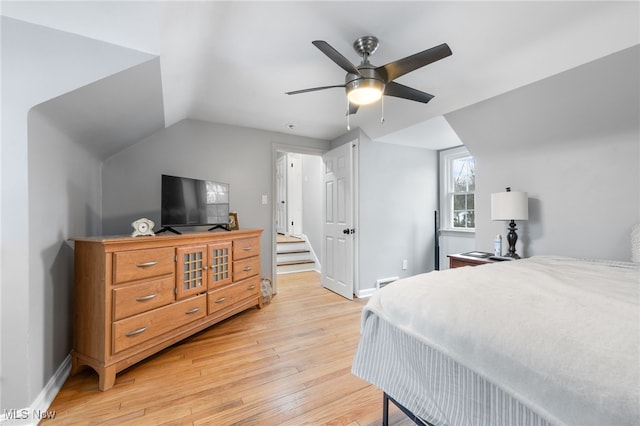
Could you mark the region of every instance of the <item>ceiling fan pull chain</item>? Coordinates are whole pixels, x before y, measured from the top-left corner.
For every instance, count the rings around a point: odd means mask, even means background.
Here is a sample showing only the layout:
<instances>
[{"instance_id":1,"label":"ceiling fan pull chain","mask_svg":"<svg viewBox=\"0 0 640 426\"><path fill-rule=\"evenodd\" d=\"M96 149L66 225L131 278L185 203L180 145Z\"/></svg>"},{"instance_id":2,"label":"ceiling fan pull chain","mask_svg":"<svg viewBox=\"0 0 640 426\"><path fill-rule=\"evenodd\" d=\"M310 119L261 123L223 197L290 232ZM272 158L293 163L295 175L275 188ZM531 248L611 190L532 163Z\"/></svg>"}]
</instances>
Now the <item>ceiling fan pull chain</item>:
<instances>
[{"instance_id":1,"label":"ceiling fan pull chain","mask_svg":"<svg viewBox=\"0 0 640 426\"><path fill-rule=\"evenodd\" d=\"M347 121L347 131L350 131L350 119L349 106L349 102L347 98L347 115L346 113Z\"/></svg>"},{"instance_id":2,"label":"ceiling fan pull chain","mask_svg":"<svg viewBox=\"0 0 640 426\"><path fill-rule=\"evenodd\" d=\"M384 96L382 96L381 101L381 118L380 123L383 124L384 124L385 121L384 116Z\"/></svg>"}]
</instances>

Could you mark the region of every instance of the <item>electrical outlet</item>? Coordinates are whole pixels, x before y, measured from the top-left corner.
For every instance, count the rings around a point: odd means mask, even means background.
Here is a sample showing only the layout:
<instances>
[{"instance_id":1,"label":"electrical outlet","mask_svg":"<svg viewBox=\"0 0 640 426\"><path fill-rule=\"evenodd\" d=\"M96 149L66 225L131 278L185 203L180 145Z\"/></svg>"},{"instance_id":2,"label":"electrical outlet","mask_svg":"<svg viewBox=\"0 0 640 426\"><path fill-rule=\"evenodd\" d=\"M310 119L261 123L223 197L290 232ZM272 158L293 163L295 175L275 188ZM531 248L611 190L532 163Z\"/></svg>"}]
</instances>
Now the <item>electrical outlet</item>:
<instances>
[{"instance_id":1,"label":"electrical outlet","mask_svg":"<svg viewBox=\"0 0 640 426\"><path fill-rule=\"evenodd\" d=\"M405 260L402 260L402 268L403 270L407 270L408 266L408 262L407 259L403 259Z\"/></svg>"}]
</instances>

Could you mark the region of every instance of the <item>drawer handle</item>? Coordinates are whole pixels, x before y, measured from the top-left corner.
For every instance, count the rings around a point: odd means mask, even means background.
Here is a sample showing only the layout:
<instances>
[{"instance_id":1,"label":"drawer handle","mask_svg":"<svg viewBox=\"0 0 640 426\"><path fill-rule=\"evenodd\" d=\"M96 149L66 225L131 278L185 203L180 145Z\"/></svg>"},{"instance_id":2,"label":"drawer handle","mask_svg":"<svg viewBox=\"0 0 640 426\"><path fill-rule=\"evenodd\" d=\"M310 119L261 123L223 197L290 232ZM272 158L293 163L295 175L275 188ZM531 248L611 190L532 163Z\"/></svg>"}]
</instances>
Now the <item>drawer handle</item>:
<instances>
[{"instance_id":1,"label":"drawer handle","mask_svg":"<svg viewBox=\"0 0 640 426\"><path fill-rule=\"evenodd\" d=\"M247 287L247 290L252 290L256 288L256 285L249 285L251 286Z\"/></svg>"},{"instance_id":2,"label":"drawer handle","mask_svg":"<svg viewBox=\"0 0 640 426\"><path fill-rule=\"evenodd\" d=\"M214 302L218 304L221 303L222 303L226 301L226 297L223 297L219 298L219 299Z\"/></svg>"},{"instance_id":3,"label":"drawer handle","mask_svg":"<svg viewBox=\"0 0 640 426\"><path fill-rule=\"evenodd\" d=\"M250 251L252 250L252 246L247 246L249 247L244 247L243 250L246 251Z\"/></svg>"},{"instance_id":4,"label":"drawer handle","mask_svg":"<svg viewBox=\"0 0 640 426\"><path fill-rule=\"evenodd\" d=\"M151 300L158 296L158 294L149 294L151 295L143 296L136 298L136 301L141 302Z\"/></svg>"},{"instance_id":5,"label":"drawer handle","mask_svg":"<svg viewBox=\"0 0 640 426\"><path fill-rule=\"evenodd\" d=\"M185 314L190 315L195 313L199 311L201 309L198 307L196 307L190 310L185 312Z\"/></svg>"},{"instance_id":6,"label":"drawer handle","mask_svg":"<svg viewBox=\"0 0 640 426\"><path fill-rule=\"evenodd\" d=\"M158 262L156 261L151 261L143 263L138 263L136 266L140 268L145 268L154 266L158 264Z\"/></svg>"},{"instance_id":7,"label":"drawer handle","mask_svg":"<svg viewBox=\"0 0 640 426\"><path fill-rule=\"evenodd\" d=\"M132 337L136 335L140 334L146 331L148 327L146 326L136 330L131 331L125 334L126 337Z\"/></svg>"},{"instance_id":8,"label":"drawer handle","mask_svg":"<svg viewBox=\"0 0 640 426\"><path fill-rule=\"evenodd\" d=\"M252 269L252 267L251 266L247 266L243 268L243 271L251 271Z\"/></svg>"}]
</instances>

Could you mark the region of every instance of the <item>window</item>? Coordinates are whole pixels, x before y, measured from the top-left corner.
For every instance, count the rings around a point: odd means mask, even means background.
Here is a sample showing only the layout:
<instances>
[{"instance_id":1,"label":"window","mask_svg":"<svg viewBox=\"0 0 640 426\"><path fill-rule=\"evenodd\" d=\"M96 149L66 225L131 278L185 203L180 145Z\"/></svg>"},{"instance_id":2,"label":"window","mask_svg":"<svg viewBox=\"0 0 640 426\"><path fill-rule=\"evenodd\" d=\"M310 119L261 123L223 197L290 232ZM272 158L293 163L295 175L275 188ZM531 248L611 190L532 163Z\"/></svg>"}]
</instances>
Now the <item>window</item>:
<instances>
[{"instance_id":1,"label":"window","mask_svg":"<svg viewBox=\"0 0 640 426\"><path fill-rule=\"evenodd\" d=\"M442 205L441 209L442 219L441 225L446 229L453 230L475 230L475 201L474 197L475 187L475 161L465 147L445 151L441 152L442 188Z\"/></svg>"}]
</instances>

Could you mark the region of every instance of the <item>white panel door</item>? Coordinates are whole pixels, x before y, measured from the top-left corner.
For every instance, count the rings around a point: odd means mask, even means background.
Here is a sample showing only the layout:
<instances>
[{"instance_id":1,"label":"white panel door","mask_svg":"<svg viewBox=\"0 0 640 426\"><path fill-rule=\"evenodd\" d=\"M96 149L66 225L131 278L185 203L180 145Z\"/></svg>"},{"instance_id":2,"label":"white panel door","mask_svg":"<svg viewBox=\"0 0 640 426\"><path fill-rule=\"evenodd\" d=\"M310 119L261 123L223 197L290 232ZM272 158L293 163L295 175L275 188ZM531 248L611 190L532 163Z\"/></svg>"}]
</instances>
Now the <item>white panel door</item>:
<instances>
[{"instance_id":1,"label":"white panel door","mask_svg":"<svg viewBox=\"0 0 640 426\"><path fill-rule=\"evenodd\" d=\"M286 175L287 171L287 156L284 155L277 159L276 166L276 200L277 204L276 211L276 232L280 234L285 234L287 229L287 217L286 213L287 209L286 200L287 193L286 186L287 179Z\"/></svg>"},{"instance_id":2,"label":"white panel door","mask_svg":"<svg viewBox=\"0 0 640 426\"><path fill-rule=\"evenodd\" d=\"M323 155L323 171L324 223L322 248L323 252L323 264L321 276L322 286L348 299L353 300L354 284L354 255L353 202L353 155L354 143L347 143Z\"/></svg>"}]
</instances>

